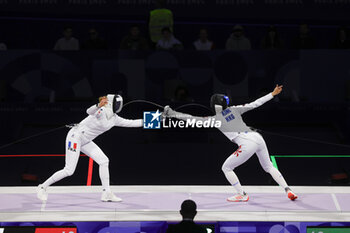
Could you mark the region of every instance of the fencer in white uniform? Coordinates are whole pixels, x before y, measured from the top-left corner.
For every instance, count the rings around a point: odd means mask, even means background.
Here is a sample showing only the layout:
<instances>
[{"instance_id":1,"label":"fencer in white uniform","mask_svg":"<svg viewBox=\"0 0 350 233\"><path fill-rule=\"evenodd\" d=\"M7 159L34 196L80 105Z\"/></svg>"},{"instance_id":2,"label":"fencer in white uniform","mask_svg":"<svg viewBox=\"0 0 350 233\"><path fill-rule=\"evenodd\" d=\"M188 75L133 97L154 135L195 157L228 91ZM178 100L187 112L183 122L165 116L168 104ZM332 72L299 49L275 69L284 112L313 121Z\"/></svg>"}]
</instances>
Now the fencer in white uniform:
<instances>
[{"instance_id":1,"label":"fencer in white uniform","mask_svg":"<svg viewBox=\"0 0 350 233\"><path fill-rule=\"evenodd\" d=\"M123 105L123 98L119 95L111 95L100 97L100 102L87 109L88 116L78 124L69 130L66 140L66 148L65 165L63 169L56 172L42 184L38 185L37 196L41 201L46 201L48 196L46 190L52 184L64 178L73 174L77 165L81 151L99 164L99 174L103 188L101 199L103 201L108 201L117 202L122 201L122 199L114 195L110 188L109 169L109 159L97 145L92 141L98 136L115 126L124 127L143 127L143 119L131 120L125 119L117 115L121 110Z\"/></svg>"},{"instance_id":2,"label":"fencer in white uniform","mask_svg":"<svg viewBox=\"0 0 350 233\"><path fill-rule=\"evenodd\" d=\"M165 107L164 112L165 116L172 117L184 120L193 119L204 121L210 118L221 121L221 127L219 129L230 141L234 142L238 145L238 149L226 159L222 167L222 170L230 183L236 190L237 194L227 199L228 201L237 202L249 201L249 197L243 189L237 176L233 170L237 167L245 162L255 153L257 156L262 167L266 172L270 173L273 178L286 192L289 199L295 200L298 196L290 189L282 175L272 164L266 144L262 136L258 133L251 130L244 122L241 115L246 112L262 105L277 95L282 91L282 86L277 85L273 91L251 103L243 105L230 106L229 99L226 95L216 94L211 97L211 108L215 109L216 115L207 117L197 117L174 111L168 106Z\"/></svg>"}]
</instances>

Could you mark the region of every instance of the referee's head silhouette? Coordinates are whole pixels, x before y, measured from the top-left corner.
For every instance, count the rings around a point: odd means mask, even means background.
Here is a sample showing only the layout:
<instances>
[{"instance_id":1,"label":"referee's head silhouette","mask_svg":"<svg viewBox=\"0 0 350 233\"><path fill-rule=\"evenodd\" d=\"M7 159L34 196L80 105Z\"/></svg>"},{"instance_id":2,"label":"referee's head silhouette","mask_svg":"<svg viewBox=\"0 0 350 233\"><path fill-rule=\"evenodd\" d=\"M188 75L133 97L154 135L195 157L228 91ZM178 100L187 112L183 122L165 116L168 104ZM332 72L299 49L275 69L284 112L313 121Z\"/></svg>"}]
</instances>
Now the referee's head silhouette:
<instances>
[{"instance_id":1,"label":"referee's head silhouette","mask_svg":"<svg viewBox=\"0 0 350 233\"><path fill-rule=\"evenodd\" d=\"M186 200L181 204L181 208L180 213L182 216L184 220L193 220L197 213L196 208L197 208L196 203L192 200Z\"/></svg>"}]
</instances>

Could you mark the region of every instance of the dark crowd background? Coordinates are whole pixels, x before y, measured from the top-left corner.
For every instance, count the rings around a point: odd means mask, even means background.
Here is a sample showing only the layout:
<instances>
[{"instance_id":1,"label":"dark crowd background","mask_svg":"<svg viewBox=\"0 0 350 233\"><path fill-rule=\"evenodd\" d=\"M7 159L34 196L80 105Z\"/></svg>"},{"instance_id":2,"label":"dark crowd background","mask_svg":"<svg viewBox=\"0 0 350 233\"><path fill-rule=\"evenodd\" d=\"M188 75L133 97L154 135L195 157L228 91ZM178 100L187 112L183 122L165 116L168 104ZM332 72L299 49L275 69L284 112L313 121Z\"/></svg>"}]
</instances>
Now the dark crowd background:
<instances>
[{"instance_id":1,"label":"dark crowd background","mask_svg":"<svg viewBox=\"0 0 350 233\"><path fill-rule=\"evenodd\" d=\"M198 103L209 107L210 96L214 93L224 93L230 96L235 104L247 103L273 90L276 84L285 85L282 94L258 109L245 114L244 119L248 125L261 130L271 155L349 155L350 130L349 104L350 96L350 47L348 30L350 1L284 1L280 0L260 1L249 0L233 1L148 1L68 0L64 1L46 0L0 1L0 155L64 154L67 129L61 129L4 147L3 145L71 123L76 123L86 117L86 109L97 102L98 96L118 92L122 94L126 102L139 99L151 101L176 108L188 103ZM114 128L94 140L110 158L111 184L198 184L205 185L228 184L221 170L221 165L237 147L215 129L163 129L157 130ZM278 157L276 163L290 185L349 185L349 161L348 157L304 158ZM64 157L0 157L0 185L36 185L64 165ZM243 185L275 184L260 166L254 155L250 160L235 170ZM152 40L150 29L151 12L158 3L171 12L172 22L163 30L158 41ZM88 159L82 156L74 175L57 183L62 185L86 183ZM136 102L125 107L120 115L127 118L142 118L143 111L157 110L156 106ZM184 112L203 116L212 114L207 109L193 105L179 109ZM100 184L97 166L94 167L92 184Z\"/></svg>"}]
</instances>

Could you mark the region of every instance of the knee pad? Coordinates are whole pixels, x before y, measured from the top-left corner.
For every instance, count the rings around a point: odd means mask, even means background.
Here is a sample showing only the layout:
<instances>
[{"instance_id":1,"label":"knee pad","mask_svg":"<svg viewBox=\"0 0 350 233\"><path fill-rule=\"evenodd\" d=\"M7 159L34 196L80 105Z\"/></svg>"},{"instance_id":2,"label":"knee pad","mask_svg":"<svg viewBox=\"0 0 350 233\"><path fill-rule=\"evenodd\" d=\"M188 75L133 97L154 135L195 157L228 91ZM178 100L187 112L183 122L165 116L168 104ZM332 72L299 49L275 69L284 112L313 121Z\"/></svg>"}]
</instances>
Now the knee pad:
<instances>
[{"instance_id":1,"label":"knee pad","mask_svg":"<svg viewBox=\"0 0 350 233\"><path fill-rule=\"evenodd\" d=\"M263 168L265 172L270 173L272 172L270 171L274 168L273 165L269 165L271 166L264 166Z\"/></svg>"},{"instance_id":2,"label":"knee pad","mask_svg":"<svg viewBox=\"0 0 350 233\"><path fill-rule=\"evenodd\" d=\"M69 176L73 175L74 171L74 170L69 169L65 168L63 169L66 175Z\"/></svg>"},{"instance_id":3,"label":"knee pad","mask_svg":"<svg viewBox=\"0 0 350 233\"><path fill-rule=\"evenodd\" d=\"M234 170L234 167L229 166L229 165L225 163L221 166L223 167L221 168L224 173Z\"/></svg>"},{"instance_id":4,"label":"knee pad","mask_svg":"<svg viewBox=\"0 0 350 233\"><path fill-rule=\"evenodd\" d=\"M99 166L108 166L109 162L109 159L107 158L101 161L99 161L99 164L98 162Z\"/></svg>"}]
</instances>

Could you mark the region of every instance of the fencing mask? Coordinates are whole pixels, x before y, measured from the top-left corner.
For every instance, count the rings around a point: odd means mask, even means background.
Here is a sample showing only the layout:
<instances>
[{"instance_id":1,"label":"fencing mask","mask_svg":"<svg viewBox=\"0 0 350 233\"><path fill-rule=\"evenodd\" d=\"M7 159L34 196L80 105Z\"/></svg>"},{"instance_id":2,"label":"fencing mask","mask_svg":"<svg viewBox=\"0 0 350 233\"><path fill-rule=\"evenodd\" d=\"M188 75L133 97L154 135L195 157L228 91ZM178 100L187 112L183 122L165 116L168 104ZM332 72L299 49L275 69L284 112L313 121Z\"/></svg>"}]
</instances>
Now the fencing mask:
<instances>
[{"instance_id":1,"label":"fencing mask","mask_svg":"<svg viewBox=\"0 0 350 233\"><path fill-rule=\"evenodd\" d=\"M229 106L230 102L230 101L229 97L222 94L215 94L211 96L210 103L211 109L212 109L214 113L220 112L227 108Z\"/></svg>"},{"instance_id":2,"label":"fencing mask","mask_svg":"<svg viewBox=\"0 0 350 233\"><path fill-rule=\"evenodd\" d=\"M107 113L107 117L109 118L115 113L119 113L121 110L123 106L123 100L122 96L118 95L110 94L107 95L108 102L106 106Z\"/></svg>"}]
</instances>

